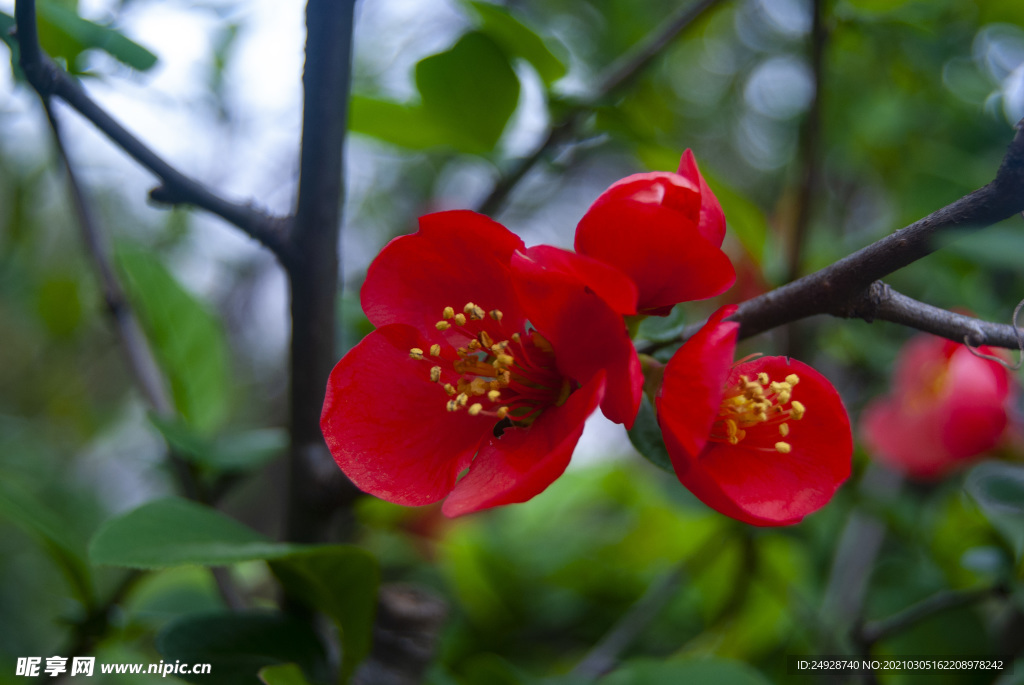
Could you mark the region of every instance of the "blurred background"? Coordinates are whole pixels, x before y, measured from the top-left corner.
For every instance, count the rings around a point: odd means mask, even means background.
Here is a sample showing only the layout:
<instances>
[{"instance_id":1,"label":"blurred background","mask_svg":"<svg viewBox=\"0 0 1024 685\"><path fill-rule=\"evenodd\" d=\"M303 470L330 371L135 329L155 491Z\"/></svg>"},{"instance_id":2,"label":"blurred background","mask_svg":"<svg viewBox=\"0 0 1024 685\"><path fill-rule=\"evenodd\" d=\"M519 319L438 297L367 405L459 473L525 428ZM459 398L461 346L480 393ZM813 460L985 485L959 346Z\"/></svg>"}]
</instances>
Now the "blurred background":
<instances>
[{"instance_id":1,"label":"blurred background","mask_svg":"<svg viewBox=\"0 0 1024 685\"><path fill-rule=\"evenodd\" d=\"M662 0L511 0L501 4L439 0L357 2L337 357L369 331L357 295L368 263L389 239L415 230L417 216L442 209L482 207L528 242L571 246L576 222L606 186L631 172L676 169L682 150L691 147L726 213L738 284L715 302L690 303L642 330L650 341L670 339L723 303L738 302L817 269L991 181L1024 107L1024 5L1016 0L821 0L725 0L715 3L617 90L600 93L609 71L680 11L679 3ZM281 535L289 327L286 282L274 257L234 229L202 212L147 204L154 180L73 111L57 104L70 152L173 395L182 426L156 425L132 383L72 213L41 106L14 66L0 69L0 681L12 681L17 656L59 653L92 591L104 594L124 580L117 568L87 568L86 543L104 519L176 490L164 460L168 440L185 439L202 476L220 494L219 507L272 538ZM638 456L622 428L593 419L566 476L529 503L450 521L435 506L409 510L366 497L356 504L352 540L377 557L384 581L410 583L444 600L448 613L428 675L436 685L527 682L568 672L649 592L661 603L623 651L623 658L712 656L742 661L731 682L802 681L786 673L785 654L843 654L851 620L884 618L937 593L1011 582L1010 595L963 604L878 641L874 654L1017 654L1024 646L1024 599L1015 585L1019 550L963 490L962 475L906 486L870 467L872 456L858 446L853 477L827 508L790 529L752 529L704 508L675 479ZM295 0L38 0L42 43L100 103L174 165L229 196L283 214L292 210L298 168L304 6ZM963 240L890 277L895 289L928 303L1005 323L1024 292L1020 217ZM914 332L891 324L826 319L806 321L747 342L743 352L790 353L822 370L839 389L855 423L866 401L887 391L896 354ZM156 661L153 635L182 614L223 606L209 574L195 566L148 573L128 590L110 628L91 652L110 661ZM231 569L251 606L272 606L276 592L265 565L254 561ZM566 121L570 125L500 202L488 201L493 187ZM850 598L834 575L834 559L850 552L865 559ZM4 63L12 49L13 1L0 0ZM919 675L930 683L994 682L991 673ZM853 518L878 547L841 544ZM1010 438L990 458L1020 459L1019 445ZM888 673L883 683L918 682L913 675ZM998 683L1024 682L1024 663ZM425 63L446 75L432 80Z\"/></svg>"}]
</instances>

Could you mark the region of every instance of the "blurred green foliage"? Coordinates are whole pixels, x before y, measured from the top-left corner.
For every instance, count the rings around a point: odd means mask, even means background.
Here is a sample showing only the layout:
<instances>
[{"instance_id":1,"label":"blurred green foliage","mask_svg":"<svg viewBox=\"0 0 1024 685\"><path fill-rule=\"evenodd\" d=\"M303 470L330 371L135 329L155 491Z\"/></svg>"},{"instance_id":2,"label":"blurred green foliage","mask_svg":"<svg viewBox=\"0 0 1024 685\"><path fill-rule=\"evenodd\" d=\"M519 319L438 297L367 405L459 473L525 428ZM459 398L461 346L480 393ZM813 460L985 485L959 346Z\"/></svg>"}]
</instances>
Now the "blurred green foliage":
<instances>
[{"instance_id":1,"label":"blurred green foliage","mask_svg":"<svg viewBox=\"0 0 1024 685\"><path fill-rule=\"evenodd\" d=\"M1019 443L1002 447L968 476L904 486L891 498L871 488L869 454L857 452L854 478L825 510L786 530L751 529L705 509L666 471L626 453L578 466L531 502L450 522L434 506L411 509L363 498L336 528L350 546L301 547L280 542L285 434L283 358L265 355L260 332L248 335L234 305L261 290L253 272L208 253L184 212L132 214L112 175L82 174L117 248L117 267L172 393L177 417L149 417L130 376L66 201L62 178L43 153L26 155L16 112L0 111L0 599L0 683L12 682L17 657L85 651L102 662L213 661L215 683L320 683L351 672L368 651L378 584L409 583L443 597L449 611L427 679L436 685L591 683L573 670L653 587L676 588L613 660L622 664L601 682L622 685L688 681L706 683L824 682L787 673L787 654L859 654L850 631L943 593L1006 585L1009 592L932 615L869 646L871 655L1021 655L1024 617L1020 556L1024 530ZM692 148L726 212L738 283L720 302L739 302L780 282L799 200L801 127L810 107L809 2L721 1L618 94L589 103L602 73L678 9L670 0L520 0L502 4L450 3L450 42L418 53L401 74L378 65L378 49L419 49L388 44L389 36L358 34L350 126L353 181L346 230L350 250L369 255L437 206L471 206L573 106L589 105L573 136L548 151L514 191L498 219L517 230L570 244L575 221L608 182L636 171L676 169L682 149ZM815 270L989 182L1024 109L1024 5L1017 0L831 0L826 3L819 177L800 269ZM1024 291L1019 218L950 244L890 278L893 286L919 300L1005 322ZM855 421L864 402L888 388L894 357L911 332L889 324L823 319L750 342L749 352L799 352L837 384ZM97 50L140 72L155 66L157 57L118 29L118 3L105 22L80 17L75 3L39 0L42 45L73 73L117 82ZM852 618L824 612L843 530L853 516L869 516L887 531L876 557L864 568L866 591ZM228 98L234 41L246 30L245 15L222 9L227 27L211 48L210 100ZM366 265L346 271L346 295L339 299L340 354L369 331L355 298ZM163 497L177 488L165 458L170 450L187 463L218 508ZM719 303L702 303L640 326L643 340L668 341ZM886 673L879 683L990 683L991 673ZM648 406L630 437L653 462L666 468L655 419ZM275 609L279 594L326 615L331 627L315 633ZM250 610L230 612L206 567L226 566ZM0 30L17 74L13 18L0 11ZM218 288L194 278L197 262L221 274ZM31 92L19 83L11 99L31 104Z\"/></svg>"}]
</instances>

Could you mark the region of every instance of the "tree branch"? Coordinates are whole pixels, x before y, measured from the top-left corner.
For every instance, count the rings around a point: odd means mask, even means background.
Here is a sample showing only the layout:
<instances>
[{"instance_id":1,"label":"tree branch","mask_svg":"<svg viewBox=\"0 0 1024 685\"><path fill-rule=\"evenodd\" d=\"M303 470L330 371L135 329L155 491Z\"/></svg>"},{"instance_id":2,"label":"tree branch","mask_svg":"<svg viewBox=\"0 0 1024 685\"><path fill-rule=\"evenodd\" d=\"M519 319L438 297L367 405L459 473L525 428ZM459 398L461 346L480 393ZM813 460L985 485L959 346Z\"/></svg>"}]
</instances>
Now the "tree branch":
<instances>
[{"instance_id":1,"label":"tree branch","mask_svg":"<svg viewBox=\"0 0 1024 685\"><path fill-rule=\"evenodd\" d=\"M190 204L206 210L233 224L280 256L286 247L287 223L285 219L274 217L249 205L231 202L211 192L206 186L178 171L126 129L93 100L69 74L61 69L41 50L38 40L34 0L16 0L15 13L20 53L20 64L29 82L42 97L57 96L91 122L129 155L161 180L161 185L150 192L150 197L155 201L170 204Z\"/></svg>"},{"instance_id":2,"label":"tree branch","mask_svg":"<svg viewBox=\"0 0 1024 685\"><path fill-rule=\"evenodd\" d=\"M354 0L309 0L306 11L307 28L306 61L303 77L304 103L299 188L290 245L284 263L290 279L292 320L290 420L291 438L287 538L300 543L324 538L328 514L346 498L355 497L355 490L334 464L323 441L319 423L327 377L336 361L335 336L337 291L339 280L339 242L343 200L343 156L349 93Z\"/></svg>"},{"instance_id":3,"label":"tree branch","mask_svg":"<svg viewBox=\"0 0 1024 685\"><path fill-rule=\"evenodd\" d=\"M1024 129L1019 122L1016 134L992 182L926 217L812 274L740 304L739 309L731 319L741 323L740 338L747 338L786 323L818 314L845 316L854 311L872 283L935 251L937 247L935 239L939 234L950 229L978 230L1024 211Z\"/></svg>"},{"instance_id":4,"label":"tree branch","mask_svg":"<svg viewBox=\"0 0 1024 685\"><path fill-rule=\"evenodd\" d=\"M691 5L683 8L631 50L619 58L606 70L593 94L588 98L571 106L560 119L550 124L543 140L531 153L514 164L510 170L498 180L490 193L477 207L477 211L491 216L502 208L510 193L528 172L553 147L574 134L584 115L627 86L674 40L688 27L722 0L699 0Z\"/></svg>"},{"instance_id":5,"label":"tree branch","mask_svg":"<svg viewBox=\"0 0 1024 685\"><path fill-rule=\"evenodd\" d=\"M859 642L866 650L882 639L910 628L920 622L945 611L967 606L990 597L1008 596L1010 590L1005 584L999 583L992 586L969 590L948 590L929 597L888 618L870 622L862 626L857 637Z\"/></svg>"}]
</instances>

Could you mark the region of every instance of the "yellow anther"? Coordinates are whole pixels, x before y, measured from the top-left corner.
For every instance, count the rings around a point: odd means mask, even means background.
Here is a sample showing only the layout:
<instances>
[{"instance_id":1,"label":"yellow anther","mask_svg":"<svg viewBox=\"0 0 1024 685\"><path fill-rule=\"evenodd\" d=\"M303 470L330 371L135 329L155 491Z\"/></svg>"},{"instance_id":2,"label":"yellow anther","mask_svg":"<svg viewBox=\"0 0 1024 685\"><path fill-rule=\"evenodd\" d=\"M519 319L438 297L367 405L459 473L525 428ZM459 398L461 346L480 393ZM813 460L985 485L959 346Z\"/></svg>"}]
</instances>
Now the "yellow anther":
<instances>
[{"instance_id":1,"label":"yellow anther","mask_svg":"<svg viewBox=\"0 0 1024 685\"><path fill-rule=\"evenodd\" d=\"M457 325L464 325L467 321L465 314L459 313L454 316Z\"/></svg>"},{"instance_id":2,"label":"yellow anther","mask_svg":"<svg viewBox=\"0 0 1024 685\"><path fill-rule=\"evenodd\" d=\"M507 417L510 409L506 406L502 406L497 410L496 415L499 420L503 419Z\"/></svg>"},{"instance_id":3,"label":"yellow anther","mask_svg":"<svg viewBox=\"0 0 1024 685\"><path fill-rule=\"evenodd\" d=\"M458 403L454 400L449 400L446 405L446 411L453 412L458 410Z\"/></svg>"},{"instance_id":4,"label":"yellow anther","mask_svg":"<svg viewBox=\"0 0 1024 685\"><path fill-rule=\"evenodd\" d=\"M777 400L780 405L785 404L790 401L791 397L791 391L788 389L784 389L777 394Z\"/></svg>"},{"instance_id":5,"label":"yellow anther","mask_svg":"<svg viewBox=\"0 0 1024 685\"><path fill-rule=\"evenodd\" d=\"M410 348L409 356L413 359L419 360L423 359L423 350L419 348Z\"/></svg>"},{"instance_id":6,"label":"yellow anther","mask_svg":"<svg viewBox=\"0 0 1024 685\"><path fill-rule=\"evenodd\" d=\"M781 442L776 442L774 446L776 451L783 454L787 454L791 452L791 446L789 443L780 441Z\"/></svg>"},{"instance_id":7,"label":"yellow anther","mask_svg":"<svg viewBox=\"0 0 1024 685\"><path fill-rule=\"evenodd\" d=\"M441 348L439 344L433 344L430 349L430 356L440 356L441 352Z\"/></svg>"},{"instance_id":8,"label":"yellow anther","mask_svg":"<svg viewBox=\"0 0 1024 685\"><path fill-rule=\"evenodd\" d=\"M478 306L474 306L471 312L467 312L472 320L481 320L485 317L486 313L482 308Z\"/></svg>"},{"instance_id":9,"label":"yellow anther","mask_svg":"<svg viewBox=\"0 0 1024 685\"><path fill-rule=\"evenodd\" d=\"M499 399L501 394L499 390L493 389L495 390L490 390L487 394L488 399L493 402L495 402Z\"/></svg>"},{"instance_id":10,"label":"yellow anther","mask_svg":"<svg viewBox=\"0 0 1024 685\"><path fill-rule=\"evenodd\" d=\"M779 425L779 433L782 437L786 437L789 433L789 427L787 423L783 423Z\"/></svg>"},{"instance_id":11,"label":"yellow anther","mask_svg":"<svg viewBox=\"0 0 1024 685\"><path fill-rule=\"evenodd\" d=\"M481 343L478 340L474 339L468 343L468 349L472 351L480 350L482 347Z\"/></svg>"},{"instance_id":12,"label":"yellow anther","mask_svg":"<svg viewBox=\"0 0 1024 685\"><path fill-rule=\"evenodd\" d=\"M473 302L469 302L464 306L463 311L465 314L469 314L475 310L476 306Z\"/></svg>"},{"instance_id":13,"label":"yellow anther","mask_svg":"<svg viewBox=\"0 0 1024 685\"><path fill-rule=\"evenodd\" d=\"M485 331L481 331L479 337L479 342L486 348L491 348L494 342L490 335Z\"/></svg>"},{"instance_id":14,"label":"yellow anther","mask_svg":"<svg viewBox=\"0 0 1024 685\"><path fill-rule=\"evenodd\" d=\"M456 393L456 388L449 383L444 385L444 389L448 395L455 395Z\"/></svg>"},{"instance_id":15,"label":"yellow anther","mask_svg":"<svg viewBox=\"0 0 1024 685\"><path fill-rule=\"evenodd\" d=\"M446 321L439 321L435 324L435 328L440 331L444 331L450 329L450 324Z\"/></svg>"},{"instance_id":16,"label":"yellow anther","mask_svg":"<svg viewBox=\"0 0 1024 685\"><path fill-rule=\"evenodd\" d=\"M760 372L757 377L759 382L763 385L769 385L769 378L768 374L764 372Z\"/></svg>"},{"instance_id":17,"label":"yellow anther","mask_svg":"<svg viewBox=\"0 0 1024 685\"><path fill-rule=\"evenodd\" d=\"M455 312L454 307L448 306L444 308L442 315L442 319L446 320L455 317Z\"/></svg>"},{"instance_id":18,"label":"yellow anther","mask_svg":"<svg viewBox=\"0 0 1024 685\"><path fill-rule=\"evenodd\" d=\"M494 363L498 368L508 368L513 364L515 360L512 356L505 354L498 354Z\"/></svg>"},{"instance_id":19,"label":"yellow anther","mask_svg":"<svg viewBox=\"0 0 1024 685\"><path fill-rule=\"evenodd\" d=\"M468 395L463 392L458 395L454 400L458 405L463 407L468 404Z\"/></svg>"},{"instance_id":20,"label":"yellow anther","mask_svg":"<svg viewBox=\"0 0 1024 685\"><path fill-rule=\"evenodd\" d=\"M487 392L488 382L483 379L484 378L474 378L468 386L469 394L475 396L483 395Z\"/></svg>"},{"instance_id":21,"label":"yellow anther","mask_svg":"<svg viewBox=\"0 0 1024 685\"><path fill-rule=\"evenodd\" d=\"M806 409L802 403L798 401L792 401L790 411L792 419L798 420L802 419L805 413Z\"/></svg>"},{"instance_id":22,"label":"yellow anther","mask_svg":"<svg viewBox=\"0 0 1024 685\"><path fill-rule=\"evenodd\" d=\"M479 403L475 403L468 408L468 413L472 416L476 416L480 414L483 409L483 405Z\"/></svg>"},{"instance_id":23,"label":"yellow anther","mask_svg":"<svg viewBox=\"0 0 1024 685\"><path fill-rule=\"evenodd\" d=\"M441 366L433 366L430 371L430 378L432 382L439 382L441 375Z\"/></svg>"},{"instance_id":24,"label":"yellow anther","mask_svg":"<svg viewBox=\"0 0 1024 685\"><path fill-rule=\"evenodd\" d=\"M792 386L798 385L800 378L795 374L789 374L784 380Z\"/></svg>"},{"instance_id":25,"label":"yellow anther","mask_svg":"<svg viewBox=\"0 0 1024 685\"><path fill-rule=\"evenodd\" d=\"M736 435L730 435L726 437L729 443L729 444L734 445L738 444L739 440L738 436Z\"/></svg>"},{"instance_id":26,"label":"yellow anther","mask_svg":"<svg viewBox=\"0 0 1024 685\"><path fill-rule=\"evenodd\" d=\"M725 423L728 437L733 437L737 435L738 429L736 422L731 419L727 419Z\"/></svg>"},{"instance_id":27,"label":"yellow anther","mask_svg":"<svg viewBox=\"0 0 1024 685\"><path fill-rule=\"evenodd\" d=\"M521 340L521 337L519 333L514 333L511 337L512 341L518 344Z\"/></svg>"},{"instance_id":28,"label":"yellow anther","mask_svg":"<svg viewBox=\"0 0 1024 685\"><path fill-rule=\"evenodd\" d=\"M489 316L494 320L499 322L503 319L503 314L499 309L494 309L489 312Z\"/></svg>"}]
</instances>

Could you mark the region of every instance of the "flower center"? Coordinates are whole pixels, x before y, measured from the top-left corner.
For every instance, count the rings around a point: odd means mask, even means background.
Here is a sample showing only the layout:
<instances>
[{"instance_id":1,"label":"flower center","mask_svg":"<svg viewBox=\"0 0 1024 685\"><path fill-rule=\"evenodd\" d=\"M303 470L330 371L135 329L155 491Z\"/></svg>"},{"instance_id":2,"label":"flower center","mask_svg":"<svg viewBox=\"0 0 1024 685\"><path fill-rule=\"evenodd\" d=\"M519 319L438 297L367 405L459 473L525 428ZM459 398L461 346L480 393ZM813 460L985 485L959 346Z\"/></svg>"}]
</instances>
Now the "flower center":
<instances>
[{"instance_id":1,"label":"flower center","mask_svg":"<svg viewBox=\"0 0 1024 685\"><path fill-rule=\"evenodd\" d=\"M746 440L749 448L776 452L784 454L791 452L791 443L781 440L790 434L789 420L802 420L806 410L801 402L792 400L793 388L800 382L797 374L790 374L781 382L771 381L767 373L760 372L754 381L742 374L737 383L727 388L720 405L719 416L712 427L711 440L736 445Z\"/></svg>"},{"instance_id":2,"label":"flower center","mask_svg":"<svg viewBox=\"0 0 1024 685\"><path fill-rule=\"evenodd\" d=\"M450 412L465 410L472 416L482 415L522 426L530 425L546 407L563 404L571 390L571 382L557 371L553 351L549 342L534 330L509 333L502 323L502 311L495 309L488 311L470 301L457 313L453 307L446 307L435 326L438 331L447 334L444 341L432 344L428 352L418 348L410 349L410 359L427 362L429 380L440 385L445 394L446 409ZM456 348L449 340L462 337L466 343ZM455 360L450 353L444 355L445 348L455 348Z\"/></svg>"}]
</instances>

